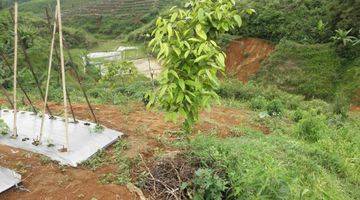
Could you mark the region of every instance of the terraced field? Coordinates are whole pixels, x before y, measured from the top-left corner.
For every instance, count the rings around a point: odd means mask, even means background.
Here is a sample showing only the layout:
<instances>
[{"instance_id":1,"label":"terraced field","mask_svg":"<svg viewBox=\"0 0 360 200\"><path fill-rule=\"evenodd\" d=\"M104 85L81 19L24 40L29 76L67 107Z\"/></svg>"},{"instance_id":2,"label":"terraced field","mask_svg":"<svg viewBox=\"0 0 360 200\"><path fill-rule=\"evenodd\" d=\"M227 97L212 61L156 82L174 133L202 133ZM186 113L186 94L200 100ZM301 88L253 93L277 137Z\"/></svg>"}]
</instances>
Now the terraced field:
<instances>
[{"instance_id":1,"label":"terraced field","mask_svg":"<svg viewBox=\"0 0 360 200\"><path fill-rule=\"evenodd\" d=\"M149 22L157 16L164 8L172 6L183 0L62 0L62 14L65 24L65 25L84 29L89 32L111 35L118 35L125 34L132 31ZM34 0L30 1L21 2L19 9L21 13L29 12L42 18L45 18L45 8L49 8L54 11L55 5L55 1L47 0Z\"/></svg>"}]
</instances>

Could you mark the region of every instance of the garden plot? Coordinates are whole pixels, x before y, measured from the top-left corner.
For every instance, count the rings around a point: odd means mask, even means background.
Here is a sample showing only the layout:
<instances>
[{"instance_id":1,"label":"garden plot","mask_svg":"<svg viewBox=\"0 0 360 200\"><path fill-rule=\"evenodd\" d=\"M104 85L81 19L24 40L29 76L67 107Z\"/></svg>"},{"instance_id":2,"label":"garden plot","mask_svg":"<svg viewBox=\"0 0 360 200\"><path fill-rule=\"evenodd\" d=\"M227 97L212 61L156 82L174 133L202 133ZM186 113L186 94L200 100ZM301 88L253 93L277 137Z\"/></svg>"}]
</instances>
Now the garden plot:
<instances>
[{"instance_id":1,"label":"garden plot","mask_svg":"<svg viewBox=\"0 0 360 200\"><path fill-rule=\"evenodd\" d=\"M6 168L0 167L0 193L1 193L20 183L21 181L21 175L20 175L13 171Z\"/></svg>"},{"instance_id":2,"label":"garden plot","mask_svg":"<svg viewBox=\"0 0 360 200\"><path fill-rule=\"evenodd\" d=\"M54 119L49 119L49 115L45 117L44 130L44 135L42 140L43 144L38 146L33 145L33 140L37 138L40 132L41 118L37 115L35 115L31 112L18 112L18 133L19 137L16 139L12 139L10 135L0 136L0 144L22 149L47 156L51 159L65 165L69 165L75 167L82 162L86 160L98 151L107 147L113 143L121 137L123 133L106 128L96 131L96 124L83 121L78 121L78 123L69 123L68 133L69 131L69 147L68 152L60 152L59 149L61 149L65 143L65 123L63 118L57 117ZM13 111L9 110L0 110L0 117L10 128L13 127Z\"/></svg>"}]
</instances>

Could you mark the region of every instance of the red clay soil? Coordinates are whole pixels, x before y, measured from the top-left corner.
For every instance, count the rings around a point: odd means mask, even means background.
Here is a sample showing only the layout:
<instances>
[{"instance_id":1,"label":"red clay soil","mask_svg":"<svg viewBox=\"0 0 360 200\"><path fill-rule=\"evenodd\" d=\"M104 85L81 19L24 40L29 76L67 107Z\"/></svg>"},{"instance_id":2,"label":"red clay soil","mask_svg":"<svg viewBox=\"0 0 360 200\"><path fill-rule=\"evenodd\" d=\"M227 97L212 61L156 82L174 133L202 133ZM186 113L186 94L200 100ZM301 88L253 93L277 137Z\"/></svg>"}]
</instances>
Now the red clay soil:
<instances>
[{"instance_id":1,"label":"red clay soil","mask_svg":"<svg viewBox=\"0 0 360 200\"><path fill-rule=\"evenodd\" d=\"M0 145L0 165L17 171L22 174L24 188L28 189L28 192L14 188L0 195L0 200L15 200L22 199L26 200L39 199L99 199L127 199L139 199L137 195L130 192L126 186L112 185L104 185L99 182L99 177L104 174L109 173L116 173L116 166L109 165L101 167L94 171L83 167L75 168L65 167L61 167L55 163L41 164L42 156L24 151ZM155 155L158 150L167 153L175 151L177 149L170 149L159 141L159 137L165 136L171 140L176 140L178 135L172 135L164 134L168 131L179 130L180 125L164 121L163 114L156 112L147 111L142 104L134 103L120 107L109 105L95 105L97 117L102 125L122 132L126 134L124 140L128 143L129 149L124 152L125 156L134 157L141 153L143 154L146 160ZM213 108L212 112L208 113L202 113L202 120L196 129L203 132L209 132L209 130L215 130L222 136L226 137L229 133L231 127L243 124L251 125L249 121L251 113L244 109L233 109L218 106ZM85 104L76 104L74 107L75 113L78 118L84 120L91 120L91 116ZM51 103L50 107L56 115L61 115L62 111L62 105ZM106 149L106 153L112 155L113 147ZM253 128L264 130L266 133L266 128L254 125Z\"/></svg>"},{"instance_id":2,"label":"red clay soil","mask_svg":"<svg viewBox=\"0 0 360 200\"><path fill-rule=\"evenodd\" d=\"M245 83L248 82L251 77L257 73L260 68L261 62L269 56L271 52L275 49L275 46L271 43L265 40L254 38L243 38L245 39L240 39L232 41L228 46L226 50L226 56L227 54L226 63L226 71L227 75L236 77L237 78Z\"/></svg>"}]
</instances>

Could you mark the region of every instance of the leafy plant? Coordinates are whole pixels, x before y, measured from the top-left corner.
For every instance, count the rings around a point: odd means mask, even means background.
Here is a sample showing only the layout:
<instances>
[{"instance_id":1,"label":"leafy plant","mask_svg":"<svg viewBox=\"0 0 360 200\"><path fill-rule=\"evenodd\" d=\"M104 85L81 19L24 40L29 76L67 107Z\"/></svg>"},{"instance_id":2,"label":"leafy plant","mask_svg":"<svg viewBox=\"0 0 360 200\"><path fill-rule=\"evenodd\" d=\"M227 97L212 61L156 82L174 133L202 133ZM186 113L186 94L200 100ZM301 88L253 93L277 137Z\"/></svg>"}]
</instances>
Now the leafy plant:
<instances>
[{"instance_id":1,"label":"leafy plant","mask_svg":"<svg viewBox=\"0 0 360 200\"><path fill-rule=\"evenodd\" d=\"M250 103L250 107L254 110L260 110L266 107L267 103L267 100L262 96L258 96L256 97L252 99L251 99Z\"/></svg>"},{"instance_id":2,"label":"leafy plant","mask_svg":"<svg viewBox=\"0 0 360 200\"><path fill-rule=\"evenodd\" d=\"M271 116L276 116L281 115L284 111L284 106L282 102L280 100L276 99L274 100L273 100L268 104L266 109L267 109L268 114Z\"/></svg>"},{"instance_id":3,"label":"leafy plant","mask_svg":"<svg viewBox=\"0 0 360 200\"><path fill-rule=\"evenodd\" d=\"M184 116L185 120L183 126L186 131L190 131L192 127L198 120L200 110L204 108L210 108L210 103L212 99L219 100L218 96L215 91L219 85L217 74L223 72L225 67L225 55L215 41L219 35L242 25L241 13L236 9L234 0L222 0L218 1L210 0L204 0L200 1L192 0L185 5L185 9L173 8L168 16L158 18L156 22L156 27L152 35L154 36L149 45L153 47L153 51L157 51L159 59L163 61L164 65L164 70L160 78L160 87L156 94L150 94L150 99L149 106L153 105L156 100L155 95L159 104L166 110L168 119L175 119L179 116ZM251 14L254 10L246 10Z\"/></svg>"},{"instance_id":4,"label":"leafy plant","mask_svg":"<svg viewBox=\"0 0 360 200\"><path fill-rule=\"evenodd\" d=\"M211 169L198 169L195 173L195 177L193 181L195 188L194 200L221 200L222 198L222 192L224 192L227 188L227 182L221 178Z\"/></svg>"},{"instance_id":5,"label":"leafy plant","mask_svg":"<svg viewBox=\"0 0 360 200\"><path fill-rule=\"evenodd\" d=\"M326 131L328 131L325 117L322 115L316 115L309 113L307 113L307 114L298 124L296 128L296 133L299 137L311 142L316 142L328 132Z\"/></svg>"},{"instance_id":6,"label":"leafy plant","mask_svg":"<svg viewBox=\"0 0 360 200\"><path fill-rule=\"evenodd\" d=\"M357 38L353 36L351 36L349 35L352 30L353 29L347 30L339 29L334 32L336 32L335 36L331 37L331 39L337 42L341 42L344 46L347 46L349 44L354 44Z\"/></svg>"},{"instance_id":7,"label":"leafy plant","mask_svg":"<svg viewBox=\"0 0 360 200\"><path fill-rule=\"evenodd\" d=\"M6 136L5 135L9 134L10 129L9 128L5 122L1 119L0 120L0 135Z\"/></svg>"}]
</instances>

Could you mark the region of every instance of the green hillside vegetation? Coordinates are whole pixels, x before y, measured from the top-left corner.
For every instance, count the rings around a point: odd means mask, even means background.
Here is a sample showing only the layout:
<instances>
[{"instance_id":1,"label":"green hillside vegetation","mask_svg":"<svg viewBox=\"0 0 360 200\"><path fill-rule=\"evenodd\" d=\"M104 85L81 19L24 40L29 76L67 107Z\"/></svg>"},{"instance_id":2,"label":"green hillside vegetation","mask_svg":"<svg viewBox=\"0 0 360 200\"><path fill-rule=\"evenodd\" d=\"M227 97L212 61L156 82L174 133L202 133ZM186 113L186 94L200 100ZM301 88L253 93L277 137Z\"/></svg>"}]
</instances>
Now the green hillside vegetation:
<instances>
[{"instance_id":1,"label":"green hillside vegetation","mask_svg":"<svg viewBox=\"0 0 360 200\"><path fill-rule=\"evenodd\" d=\"M277 46L275 52L271 54L270 58L263 62L261 70L255 79L266 84L273 84L277 85L282 89L291 93L304 94L308 99L313 98L319 98L331 100L336 90L336 85L338 77L337 73L340 67L342 67L340 60L335 51L330 44L323 44L305 45L290 41L282 40Z\"/></svg>"},{"instance_id":2,"label":"green hillside vegetation","mask_svg":"<svg viewBox=\"0 0 360 200\"><path fill-rule=\"evenodd\" d=\"M123 137L110 148L102 150L81 165L81 172L93 174L87 180L92 186L85 189L79 178L79 170L64 166L59 166L54 162L45 162L47 158L32 157L21 153L3 157L6 167L13 167L22 172L23 177L32 177L24 182L24 187L33 189L28 192L18 192L16 188L0 194L0 200L8 194L25 200L28 195L37 195L41 192L51 198L54 191L63 193L64 185L75 191L63 196L70 199L82 198L91 199L98 197L99 190L110 190L111 196L120 190L127 194L130 186L136 186L136 190L144 193L148 199L192 199L196 200L247 199L281 200L286 199L304 200L309 199L360 200L360 113L354 105L360 105L360 12L360 2L356 0L249 0L237 1L235 8L232 0L190 0L186 7L182 0L62 0L63 5L66 77L68 93L79 119L90 120L82 90L76 79L75 71L79 73L82 85L102 124L125 133L128 137ZM52 18L55 0L22 0L20 4L19 80L34 102L40 105L42 101L24 55L25 50L39 80L41 89L45 89L51 33L44 10L48 7ZM246 83L221 75L225 66L223 53L229 38L255 37L267 40L276 45L274 52L262 62L260 70ZM0 109L11 109L10 103L6 101L6 91L12 98L13 25L9 10L12 0L0 0L0 103ZM158 54L162 60L164 72L153 80L138 70L133 60L140 58L147 63L147 56ZM58 58L55 54L50 89L49 100L54 109L63 103ZM91 59L86 57L87 53L113 51L120 46L138 46L138 50L131 52L127 59L109 60L102 58ZM49 192L42 182L54 183L35 171L51 169L55 177L66 177L55 181L60 188ZM30 105L20 88L18 94L18 109L31 111ZM0 139L12 130L0 118ZM41 165L28 165L25 173L19 160L29 159L33 162L41 161ZM1 146L0 155L11 151ZM169 10L174 4L180 7ZM55 114L61 116L62 110Z\"/></svg>"},{"instance_id":3,"label":"green hillside vegetation","mask_svg":"<svg viewBox=\"0 0 360 200\"><path fill-rule=\"evenodd\" d=\"M178 3L181 0L117 0L113 1L95 0L63 0L62 5L64 22L68 26L76 28L81 28L94 34L98 34L100 37L105 35L112 36L118 36L127 34L127 33L139 28L156 18L162 10ZM32 0L20 4L19 11L22 12L28 12L43 18L45 15L45 8L54 8L57 1L45 0Z\"/></svg>"}]
</instances>

